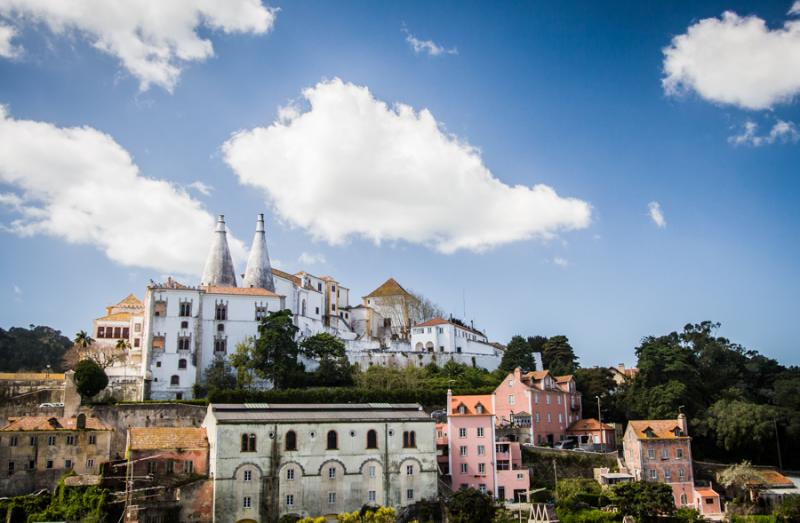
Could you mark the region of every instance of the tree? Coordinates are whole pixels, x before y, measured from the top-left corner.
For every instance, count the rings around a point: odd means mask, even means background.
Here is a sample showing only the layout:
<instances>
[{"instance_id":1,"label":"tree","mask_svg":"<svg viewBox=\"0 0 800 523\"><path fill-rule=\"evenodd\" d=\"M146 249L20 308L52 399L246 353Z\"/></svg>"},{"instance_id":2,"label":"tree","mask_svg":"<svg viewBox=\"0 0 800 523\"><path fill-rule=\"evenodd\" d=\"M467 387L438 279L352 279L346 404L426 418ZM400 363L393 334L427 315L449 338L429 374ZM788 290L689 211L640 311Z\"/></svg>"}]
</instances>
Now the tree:
<instances>
[{"instance_id":1,"label":"tree","mask_svg":"<svg viewBox=\"0 0 800 523\"><path fill-rule=\"evenodd\" d=\"M94 361L89 359L79 361L74 370L75 372L74 378L77 390L84 399L92 398L105 388L108 384L108 377L103 369Z\"/></svg>"},{"instance_id":2,"label":"tree","mask_svg":"<svg viewBox=\"0 0 800 523\"><path fill-rule=\"evenodd\" d=\"M9 372L28 371L40 372L45 370L49 367L53 372L61 372L64 368L62 361L67 351L72 345L71 340L59 331L46 326L38 326L30 325L29 328L19 327L12 327L7 330L0 328L0 370Z\"/></svg>"},{"instance_id":3,"label":"tree","mask_svg":"<svg viewBox=\"0 0 800 523\"><path fill-rule=\"evenodd\" d=\"M508 344L502 358L499 368L503 370L505 373L512 372L516 367L520 367L523 372L536 370L534 355L537 352L541 353L546 342L547 338L540 336L529 337L526 339L519 335L515 335Z\"/></svg>"},{"instance_id":4,"label":"tree","mask_svg":"<svg viewBox=\"0 0 800 523\"><path fill-rule=\"evenodd\" d=\"M612 499L622 514L633 516L637 522L643 523L658 521L660 516L671 515L675 512L675 505L672 488L665 483L640 481L617 484L611 488Z\"/></svg>"},{"instance_id":5,"label":"tree","mask_svg":"<svg viewBox=\"0 0 800 523\"><path fill-rule=\"evenodd\" d=\"M775 436L774 421L778 415L775 407L768 405L761 405L745 401L723 399L714 403L708 410L704 419L703 428L707 435L714 438L716 445L720 448L737 455L748 454L759 456L768 443L773 443Z\"/></svg>"},{"instance_id":6,"label":"tree","mask_svg":"<svg viewBox=\"0 0 800 523\"><path fill-rule=\"evenodd\" d=\"M83 330L80 330L75 336L73 341L76 346L82 349L86 349L94 343L94 339Z\"/></svg>"},{"instance_id":7,"label":"tree","mask_svg":"<svg viewBox=\"0 0 800 523\"><path fill-rule=\"evenodd\" d=\"M606 367L594 367L590 368L578 368L575 373L576 386L582 397L582 410L584 417L596 417L597 407L596 398L600 396L602 408L602 419L606 421L623 419L623 414L618 407L617 384L614 380L612 370Z\"/></svg>"},{"instance_id":8,"label":"tree","mask_svg":"<svg viewBox=\"0 0 800 523\"><path fill-rule=\"evenodd\" d=\"M231 366L223 360L217 360L212 363L204 370L202 380L203 387L208 391L217 390L225 390L237 388L237 380L232 371Z\"/></svg>"},{"instance_id":9,"label":"tree","mask_svg":"<svg viewBox=\"0 0 800 523\"><path fill-rule=\"evenodd\" d=\"M719 473L719 483L725 487L732 489L740 494L748 493L751 501L755 500L758 490L766 485L767 482L763 475L756 469L752 465L748 460L728 467Z\"/></svg>"},{"instance_id":10,"label":"tree","mask_svg":"<svg viewBox=\"0 0 800 523\"><path fill-rule=\"evenodd\" d=\"M420 322L423 322L438 317L444 317L445 313L441 307L420 293L409 289L409 293L419 302L416 304L417 310L417 316Z\"/></svg>"},{"instance_id":11,"label":"tree","mask_svg":"<svg viewBox=\"0 0 800 523\"><path fill-rule=\"evenodd\" d=\"M351 513L343 513L337 515L337 523L395 523L396 519L396 513L394 509L389 507L365 507L359 511L355 511Z\"/></svg>"},{"instance_id":12,"label":"tree","mask_svg":"<svg viewBox=\"0 0 800 523\"><path fill-rule=\"evenodd\" d=\"M254 339L249 337L245 340L236 344L235 349L228 359L230 366L235 370L234 385L240 388L247 388L252 384L253 378L253 363Z\"/></svg>"},{"instance_id":13,"label":"tree","mask_svg":"<svg viewBox=\"0 0 800 523\"><path fill-rule=\"evenodd\" d=\"M300 345L300 351L303 356L318 361L319 366L313 374L313 385L332 386L353 385L353 368L347 357L344 343L333 335L322 332L309 337L303 340Z\"/></svg>"},{"instance_id":14,"label":"tree","mask_svg":"<svg viewBox=\"0 0 800 523\"><path fill-rule=\"evenodd\" d=\"M252 352L251 367L259 378L270 380L274 388L278 389L287 388L302 384L304 380L304 366L298 362L299 349L295 339L298 329L294 324L292 310L287 309L273 312L264 318L259 326L259 335L255 342Z\"/></svg>"},{"instance_id":15,"label":"tree","mask_svg":"<svg viewBox=\"0 0 800 523\"><path fill-rule=\"evenodd\" d=\"M484 494L477 490L472 488L461 488L453 494L451 498L447 501L447 509L450 516L449 521L453 523L484 523L492 520L496 510L493 499L488 494Z\"/></svg>"},{"instance_id":16,"label":"tree","mask_svg":"<svg viewBox=\"0 0 800 523\"><path fill-rule=\"evenodd\" d=\"M548 338L542 347L542 356L544 367L554 375L560 375L573 374L579 366L578 359L566 336L560 335Z\"/></svg>"}]
</instances>

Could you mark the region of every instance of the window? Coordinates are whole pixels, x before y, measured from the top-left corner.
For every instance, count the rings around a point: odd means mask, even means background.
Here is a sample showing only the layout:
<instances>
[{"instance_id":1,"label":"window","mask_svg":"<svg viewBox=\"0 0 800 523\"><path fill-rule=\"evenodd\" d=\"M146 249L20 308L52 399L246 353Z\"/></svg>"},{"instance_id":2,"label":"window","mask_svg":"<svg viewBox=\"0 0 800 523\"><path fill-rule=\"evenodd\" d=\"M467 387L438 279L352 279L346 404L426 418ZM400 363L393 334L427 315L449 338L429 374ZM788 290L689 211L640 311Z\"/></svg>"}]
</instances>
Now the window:
<instances>
[{"instance_id":1,"label":"window","mask_svg":"<svg viewBox=\"0 0 800 523\"><path fill-rule=\"evenodd\" d=\"M485 446L483 445L478 445L477 450L477 454L480 455L485 455Z\"/></svg>"},{"instance_id":2,"label":"window","mask_svg":"<svg viewBox=\"0 0 800 523\"><path fill-rule=\"evenodd\" d=\"M649 472L649 476L651 480L656 480L657 478L657 470L655 469L650 469Z\"/></svg>"},{"instance_id":3,"label":"window","mask_svg":"<svg viewBox=\"0 0 800 523\"><path fill-rule=\"evenodd\" d=\"M535 420L536 422L540 422L540 413L536 412L538 413L535 413Z\"/></svg>"},{"instance_id":4,"label":"window","mask_svg":"<svg viewBox=\"0 0 800 523\"><path fill-rule=\"evenodd\" d=\"M331 479L335 479L336 477L336 468L334 467L329 467L328 472L328 478Z\"/></svg>"},{"instance_id":5,"label":"window","mask_svg":"<svg viewBox=\"0 0 800 523\"><path fill-rule=\"evenodd\" d=\"M178 364L178 368L181 369L186 369L187 367L187 360L182 358L183 359L179 359Z\"/></svg>"},{"instance_id":6,"label":"window","mask_svg":"<svg viewBox=\"0 0 800 523\"><path fill-rule=\"evenodd\" d=\"M482 475L485 475L485 463L479 463L478 468L478 473Z\"/></svg>"},{"instance_id":7,"label":"window","mask_svg":"<svg viewBox=\"0 0 800 523\"><path fill-rule=\"evenodd\" d=\"M479 404L477 404L476 407L476 413L479 414L483 414L485 409L484 409L483 405Z\"/></svg>"},{"instance_id":8,"label":"window","mask_svg":"<svg viewBox=\"0 0 800 523\"><path fill-rule=\"evenodd\" d=\"M551 413L548 412L547 415L547 422L550 423L552 422L552 417Z\"/></svg>"},{"instance_id":9,"label":"window","mask_svg":"<svg viewBox=\"0 0 800 523\"><path fill-rule=\"evenodd\" d=\"M681 467L678 471L679 475L679 479L682 481L685 480L685 470L682 468Z\"/></svg>"},{"instance_id":10,"label":"window","mask_svg":"<svg viewBox=\"0 0 800 523\"><path fill-rule=\"evenodd\" d=\"M329 492L328 495L328 503L331 504L335 504L336 502L336 493L334 492Z\"/></svg>"},{"instance_id":11,"label":"window","mask_svg":"<svg viewBox=\"0 0 800 523\"><path fill-rule=\"evenodd\" d=\"M369 477L371 478L375 478L376 476L376 467L374 466L369 466L368 471Z\"/></svg>"},{"instance_id":12,"label":"window","mask_svg":"<svg viewBox=\"0 0 800 523\"><path fill-rule=\"evenodd\" d=\"M551 404L551 398L550 394L546 394L545 396L546 400L546 404Z\"/></svg>"},{"instance_id":13,"label":"window","mask_svg":"<svg viewBox=\"0 0 800 523\"><path fill-rule=\"evenodd\" d=\"M414 490L412 489L407 489L406 494L406 498L410 500L413 500L414 498Z\"/></svg>"},{"instance_id":14,"label":"window","mask_svg":"<svg viewBox=\"0 0 800 523\"><path fill-rule=\"evenodd\" d=\"M170 379L170 385L174 386L178 386L180 383L180 379L178 375L172 375Z\"/></svg>"},{"instance_id":15,"label":"window","mask_svg":"<svg viewBox=\"0 0 800 523\"><path fill-rule=\"evenodd\" d=\"M36 464L35 460L29 460L28 463L28 470L34 470L36 465Z\"/></svg>"},{"instance_id":16,"label":"window","mask_svg":"<svg viewBox=\"0 0 800 523\"><path fill-rule=\"evenodd\" d=\"M293 481L295 477L295 470L292 468L288 468L287 471L286 477L287 481Z\"/></svg>"},{"instance_id":17,"label":"window","mask_svg":"<svg viewBox=\"0 0 800 523\"><path fill-rule=\"evenodd\" d=\"M653 448L648 448L648 459L655 459L655 449Z\"/></svg>"},{"instance_id":18,"label":"window","mask_svg":"<svg viewBox=\"0 0 800 523\"><path fill-rule=\"evenodd\" d=\"M121 338L121 328L119 327L114 327L114 331L113 329L114 335L113 333L113 338Z\"/></svg>"},{"instance_id":19,"label":"window","mask_svg":"<svg viewBox=\"0 0 800 523\"><path fill-rule=\"evenodd\" d=\"M294 505L294 497L292 494L288 494L286 497L286 503L287 507L293 507Z\"/></svg>"},{"instance_id":20,"label":"window","mask_svg":"<svg viewBox=\"0 0 800 523\"><path fill-rule=\"evenodd\" d=\"M677 459L681 459L684 457L683 452L683 448L677 448L676 451L676 457Z\"/></svg>"},{"instance_id":21,"label":"window","mask_svg":"<svg viewBox=\"0 0 800 523\"><path fill-rule=\"evenodd\" d=\"M241 452L256 452L256 435L252 433L248 434L242 434L241 439Z\"/></svg>"},{"instance_id":22,"label":"window","mask_svg":"<svg viewBox=\"0 0 800 523\"><path fill-rule=\"evenodd\" d=\"M184 473L187 474L192 474L193 472L193 462L190 460L185 460L184 463Z\"/></svg>"},{"instance_id":23,"label":"window","mask_svg":"<svg viewBox=\"0 0 800 523\"><path fill-rule=\"evenodd\" d=\"M9 461L8 464L8 474L9 476L14 474L15 470L15 462L11 461Z\"/></svg>"},{"instance_id":24,"label":"window","mask_svg":"<svg viewBox=\"0 0 800 523\"><path fill-rule=\"evenodd\" d=\"M75 445L76 443L76 437L73 435L67 435L66 438L66 445Z\"/></svg>"},{"instance_id":25,"label":"window","mask_svg":"<svg viewBox=\"0 0 800 523\"><path fill-rule=\"evenodd\" d=\"M467 429L462 427L463 428L459 428L459 437L462 438L466 438L467 434Z\"/></svg>"},{"instance_id":26,"label":"window","mask_svg":"<svg viewBox=\"0 0 800 523\"><path fill-rule=\"evenodd\" d=\"M38 440L37 436L31 436L30 439L30 446L35 446L38 444ZM91 439L91 436L90 437Z\"/></svg>"},{"instance_id":27,"label":"window","mask_svg":"<svg viewBox=\"0 0 800 523\"><path fill-rule=\"evenodd\" d=\"M157 469L157 462L153 461L148 461L147 464L147 473L150 474L155 474Z\"/></svg>"},{"instance_id":28,"label":"window","mask_svg":"<svg viewBox=\"0 0 800 523\"><path fill-rule=\"evenodd\" d=\"M226 351L227 339L223 337L215 337L214 342L214 353L225 353Z\"/></svg>"},{"instance_id":29,"label":"window","mask_svg":"<svg viewBox=\"0 0 800 523\"><path fill-rule=\"evenodd\" d=\"M315 311L316 315L319 315L319 307L315 307Z\"/></svg>"},{"instance_id":30,"label":"window","mask_svg":"<svg viewBox=\"0 0 800 523\"><path fill-rule=\"evenodd\" d=\"M460 466L460 473L463 474L467 474L468 470L468 464L466 463L461 463Z\"/></svg>"},{"instance_id":31,"label":"window","mask_svg":"<svg viewBox=\"0 0 800 523\"><path fill-rule=\"evenodd\" d=\"M486 489L486 484L480 484L479 486L479 490L482 494L486 494L487 488Z\"/></svg>"},{"instance_id":32,"label":"window","mask_svg":"<svg viewBox=\"0 0 800 523\"><path fill-rule=\"evenodd\" d=\"M415 448L416 446L415 431L403 431L403 448Z\"/></svg>"},{"instance_id":33,"label":"window","mask_svg":"<svg viewBox=\"0 0 800 523\"><path fill-rule=\"evenodd\" d=\"M134 348L139 348L141 343L141 339L139 338L135 338L134 341Z\"/></svg>"},{"instance_id":34,"label":"window","mask_svg":"<svg viewBox=\"0 0 800 523\"><path fill-rule=\"evenodd\" d=\"M55 446L56 444L56 436L48 436L48 445L51 446Z\"/></svg>"},{"instance_id":35,"label":"window","mask_svg":"<svg viewBox=\"0 0 800 523\"><path fill-rule=\"evenodd\" d=\"M327 450L334 450L338 449L338 436L336 431L330 430L327 434Z\"/></svg>"},{"instance_id":36,"label":"window","mask_svg":"<svg viewBox=\"0 0 800 523\"><path fill-rule=\"evenodd\" d=\"M260 321L266 318L268 314L268 309L266 305L256 305L255 308L255 319L256 321Z\"/></svg>"},{"instance_id":37,"label":"window","mask_svg":"<svg viewBox=\"0 0 800 523\"><path fill-rule=\"evenodd\" d=\"M286 433L285 444L285 451L293 451L297 450L297 437L295 431L291 430Z\"/></svg>"},{"instance_id":38,"label":"window","mask_svg":"<svg viewBox=\"0 0 800 523\"><path fill-rule=\"evenodd\" d=\"M406 474L409 475L413 475L414 471L414 469L413 465L407 465L406 468Z\"/></svg>"},{"instance_id":39,"label":"window","mask_svg":"<svg viewBox=\"0 0 800 523\"><path fill-rule=\"evenodd\" d=\"M243 508L246 509L250 509L252 506L252 501L250 496L245 496L243 499Z\"/></svg>"},{"instance_id":40,"label":"window","mask_svg":"<svg viewBox=\"0 0 800 523\"><path fill-rule=\"evenodd\" d=\"M166 473L169 474L173 474L174 472L174 461L172 460L167 460L166 463Z\"/></svg>"},{"instance_id":41,"label":"window","mask_svg":"<svg viewBox=\"0 0 800 523\"><path fill-rule=\"evenodd\" d=\"M185 301L179 303L179 316L184 317L190 317L191 315L191 311L192 305L191 301Z\"/></svg>"},{"instance_id":42,"label":"window","mask_svg":"<svg viewBox=\"0 0 800 523\"><path fill-rule=\"evenodd\" d=\"M667 469L664 472L664 478L666 482L672 481L671 480L671 470Z\"/></svg>"},{"instance_id":43,"label":"window","mask_svg":"<svg viewBox=\"0 0 800 523\"><path fill-rule=\"evenodd\" d=\"M177 351L189 351L191 348L191 338L188 336L178 336L177 343Z\"/></svg>"},{"instance_id":44,"label":"window","mask_svg":"<svg viewBox=\"0 0 800 523\"><path fill-rule=\"evenodd\" d=\"M535 404L539 404L539 395L540 394L536 393L534 395L534 402Z\"/></svg>"},{"instance_id":45,"label":"window","mask_svg":"<svg viewBox=\"0 0 800 523\"><path fill-rule=\"evenodd\" d=\"M557 395L557 402L560 406L561 402L561 395Z\"/></svg>"},{"instance_id":46,"label":"window","mask_svg":"<svg viewBox=\"0 0 800 523\"><path fill-rule=\"evenodd\" d=\"M559 413L558 416L558 421L559 423L563 423L563 417L561 413Z\"/></svg>"},{"instance_id":47,"label":"window","mask_svg":"<svg viewBox=\"0 0 800 523\"><path fill-rule=\"evenodd\" d=\"M9 446L12 447L16 447L18 443L18 437L16 436L11 436L9 442Z\"/></svg>"},{"instance_id":48,"label":"window","mask_svg":"<svg viewBox=\"0 0 800 523\"><path fill-rule=\"evenodd\" d=\"M509 387L513 387L514 383L514 380L513 379L509 379L508 381L508 385Z\"/></svg>"},{"instance_id":49,"label":"window","mask_svg":"<svg viewBox=\"0 0 800 523\"><path fill-rule=\"evenodd\" d=\"M687 505L688 500L686 495L684 492L680 497L680 501L681 505Z\"/></svg>"},{"instance_id":50,"label":"window","mask_svg":"<svg viewBox=\"0 0 800 523\"><path fill-rule=\"evenodd\" d=\"M368 491L368 502L374 503L375 501L376 503L376 492L375 490L372 490Z\"/></svg>"},{"instance_id":51,"label":"window","mask_svg":"<svg viewBox=\"0 0 800 523\"><path fill-rule=\"evenodd\" d=\"M459 455L463 457L463 456L467 456L467 446L460 446L459 449Z\"/></svg>"},{"instance_id":52,"label":"window","mask_svg":"<svg viewBox=\"0 0 800 523\"><path fill-rule=\"evenodd\" d=\"M134 332L137 333L141 332L142 323L135 323L134 326Z\"/></svg>"},{"instance_id":53,"label":"window","mask_svg":"<svg viewBox=\"0 0 800 523\"><path fill-rule=\"evenodd\" d=\"M509 395L508 396L508 404L511 405L515 405L515 395L511 394Z\"/></svg>"},{"instance_id":54,"label":"window","mask_svg":"<svg viewBox=\"0 0 800 523\"><path fill-rule=\"evenodd\" d=\"M227 318L227 305L223 303L217 303L215 309L215 320L220 321L225 321Z\"/></svg>"},{"instance_id":55,"label":"window","mask_svg":"<svg viewBox=\"0 0 800 523\"><path fill-rule=\"evenodd\" d=\"M100 338L104 338L105 336L105 327L100 326L97 330L97 337Z\"/></svg>"},{"instance_id":56,"label":"window","mask_svg":"<svg viewBox=\"0 0 800 523\"><path fill-rule=\"evenodd\" d=\"M367 446L366 444L367 449L378 449L377 438L377 432L371 429L367 433Z\"/></svg>"},{"instance_id":57,"label":"window","mask_svg":"<svg viewBox=\"0 0 800 523\"><path fill-rule=\"evenodd\" d=\"M218 333L224 333L225 329L225 325L223 323L219 323L218 325L217 323L217 329L216 329Z\"/></svg>"},{"instance_id":58,"label":"window","mask_svg":"<svg viewBox=\"0 0 800 523\"><path fill-rule=\"evenodd\" d=\"M463 404L458 406L458 413L461 414L465 414L466 412L466 408Z\"/></svg>"},{"instance_id":59,"label":"window","mask_svg":"<svg viewBox=\"0 0 800 523\"><path fill-rule=\"evenodd\" d=\"M69 469L73 468L73 463L71 459L66 459L65 462L65 469Z\"/></svg>"},{"instance_id":60,"label":"window","mask_svg":"<svg viewBox=\"0 0 800 523\"><path fill-rule=\"evenodd\" d=\"M245 470L243 473L243 481L250 482L248 481L252 481L252 471L250 470Z\"/></svg>"}]
</instances>

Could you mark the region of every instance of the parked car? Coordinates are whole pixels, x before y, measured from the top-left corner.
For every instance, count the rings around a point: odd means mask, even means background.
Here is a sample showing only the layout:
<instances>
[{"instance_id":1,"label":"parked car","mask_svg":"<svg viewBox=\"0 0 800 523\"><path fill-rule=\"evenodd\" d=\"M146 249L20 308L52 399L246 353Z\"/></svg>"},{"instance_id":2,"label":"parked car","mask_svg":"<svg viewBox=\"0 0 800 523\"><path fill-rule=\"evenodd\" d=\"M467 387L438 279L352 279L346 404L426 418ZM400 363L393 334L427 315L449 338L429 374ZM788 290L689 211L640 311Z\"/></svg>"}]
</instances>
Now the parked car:
<instances>
[{"instance_id":1,"label":"parked car","mask_svg":"<svg viewBox=\"0 0 800 523\"><path fill-rule=\"evenodd\" d=\"M572 439L566 439L554 444L553 448L557 449L566 450L575 449L577 446L577 442Z\"/></svg>"}]
</instances>

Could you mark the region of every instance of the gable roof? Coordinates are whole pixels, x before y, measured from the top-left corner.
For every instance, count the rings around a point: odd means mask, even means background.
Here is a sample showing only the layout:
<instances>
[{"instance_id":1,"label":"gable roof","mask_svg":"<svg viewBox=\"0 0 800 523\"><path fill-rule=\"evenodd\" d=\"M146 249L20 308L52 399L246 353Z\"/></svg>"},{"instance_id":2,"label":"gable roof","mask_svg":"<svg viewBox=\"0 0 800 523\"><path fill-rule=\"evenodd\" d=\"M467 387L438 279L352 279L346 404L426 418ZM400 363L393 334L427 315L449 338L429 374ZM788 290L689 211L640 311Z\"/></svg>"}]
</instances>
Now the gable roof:
<instances>
[{"instance_id":1,"label":"gable roof","mask_svg":"<svg viewBox=\"0 0 800 523\"><path fill-rule=\"evenodd\" d=\"M675 429L681 429L680 423L676 420L630 420L627 428L634 431L638 439L675 439L688 438L688 435L678 436L675 435ZM654 437L648 437L646 433L648 429L652 430Z\"/></svg>"},{"instance_id":2,"label":"gable roof","mask_svg":"<svg viewBox=\"0 0 800 523\"><path fill-rule=\"evenodd\" d=\"M486 395L455 395L451 397L450 412L454 416L477 415L489 415L493 414L492 407L492 397L491 393ZM463 414L458 412L458 407L463 404L467 411ZM483 406L483 413L477 413L477 407L479 404Z\"/></svg>"},{"instance_id":3,"label":"gable roof","mask_svg":"<svg viewBox=\"0 0 800 523\"><path fill-rule=\"evenodd\" d=\"M424 327L440 325L445 324L449 324L449 321L439 317L435 317L419 324L414 325L414 327Z\"/></svg>"},{"instance_id":4,"label":"gable roof","mask_svg":"<svg viewBox=\"0 0 800 523\"><path fill-rule=\"evenodd\" d=\"M565 375L563 376L555 376L555 381L558 383L564 383L573 380L573 375Z\"/></svg>"},{"instance_id":5,"label":"gable roof","mask_svg":"<svg viewBox=\"0 0 800 523\"><path fill-rule=\"evenodd\" d=\"M15 431L55 431L64 430L69 431L82 430L105 431L111 431L112 428L97 418L91 417L86 417L86 429L77 429L77 418L73 417L60 417L60 418L44 416L26 416L17 418L11 417L8 418L9 423L0 429L0 431L10 432Z\"/></svg>"},{"instance_id":6,"label":"gable roof","mask_svg":"<svg viewBox=\"0 0 800 523\"><path fill-rule=\"evenodd\" d=\"M531 371L525 374L524 377L538 381L543 379L550 374L549 370L545 370L541 371Z\"/></svg>"},{"instance_id":7,"label":"gable roof","mask_svg":"<svg viewBox=\"0 0 800 523\"><path fill-rule=\"evenodd\" d=\"M377 288L363 298L392 296L401 295L413 298L413 295L407 291L393 278L389 278Z\"/></svg>"},{"instance_id":8,"label":"gable roof","mask_svg":"<svg viewBox=\"0 0 800 523\"><path fill-rule=\"evenodd\" d=\"M129 431L129 445L131 450L189 449L205 449L209 447L205 429L192 427L131 427Z\"/></svg>"},{"instance_id":9,"label":"gable roof","mask_svg":"<svg viewBox=\"0 0 800 523\"><path fill-rule=\"evenodd\" d=\"M594 431L602 429L605 430L614 430L614 427L605 423L600 423L597 419L591 418L587 418L585 419L577 420L568 427L567 431Z\"/></svg>"},{"instance_id":10,"label":"gable roof","mask_svg":"<svg viewBox=\"0 0 800 523\"><path fill-rule=\"evenodd\" d=\"M280 270L273 267L271 270L272 274L279 277L292 282L297 286L300 286L302 282L300 277L288 273ZM302 273L297 273L300 274Z\"/></svg>"},{"instance_id":11,"label":"gable roof","mask_svg":"<svg viewBox=\"0 0 800 523\"><path fill-rule=\"evenodd\" d=\"M131 293L118 303L114 305L114 307L127 308L143 308L143 303L132 293Z\"/></svg>"}]
</instances>

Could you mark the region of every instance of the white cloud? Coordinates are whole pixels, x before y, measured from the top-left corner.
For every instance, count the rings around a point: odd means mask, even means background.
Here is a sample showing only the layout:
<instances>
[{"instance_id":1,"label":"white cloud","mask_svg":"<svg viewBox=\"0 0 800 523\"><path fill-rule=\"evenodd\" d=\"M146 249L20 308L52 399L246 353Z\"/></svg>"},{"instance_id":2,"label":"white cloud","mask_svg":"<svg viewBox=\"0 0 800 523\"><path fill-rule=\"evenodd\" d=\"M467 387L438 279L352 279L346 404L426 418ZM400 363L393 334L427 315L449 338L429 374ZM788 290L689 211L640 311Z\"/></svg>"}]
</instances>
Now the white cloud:
<instances>
[{"instance_id":1,"label":"white cloud","mask_svg":"<svg viewBox=\"0 0 800 523\"><path fill-rule=\"evenodd\" d=\"M794 3L788 12L789 15L800 15L800 0L794 2Z\"/></svg>"},{"instance_id":2,"label":"white cloud","mask_svg":"<svg viewBox=\"0 0 800 523\"><path fill-rule=\"evenodd\" d=\"M458 54L458 50L455 48L446 48L438 44L431 40L421 40L417 38L408 31L404 26L402 30L406 35L406 42L409 44L416 54L425 53L431 56L438 56L444 54L449 54L454 55Z\"/></svg>"},{"instance_id":3,"label":"white cloud","mask_svg":"<svg viewBox=\"0 0 800 523\"><path fill-rule=\"evenodd\" d=\"M568 260L562 257L556 257L553 258L552 262L556 265L560 267L565 268L570 264Z\"/></svg>"},{"instance_id":4,"label":"white cloud","mask_svg":"<svg viewBox=\"0 0 800 523\"><path fill-rule=\"evenodd\" d=\"M309 265L322 264L326 263L326 259L324 255L317 253L312 253L302 252L298 258L298 262L302 265Z\"/></svg>"},{"instance_id":5,"label":"white cloud","mask_svg":"<svg viewBox=\"0 0 800 523\"><path fill-rule=\"evenodd\" d=\"M9 58L16 58L21 52L21 48L12 44L12 39L16 36L17 32L15 28L4 24L0 22L0 57Z\"/></svg>"},{"instance_id":6,"label":"white cloud","mask_svg":"<svg viewBox=\"0 0 800 523\"><path fill-rule=\"evenodd\" d=\"M160 86L171 92L176 84L183 66L188 62L205 60L214 54L211 40L199 36L198 29L203 28L231 33L265 34L274 24L277 10L263 6L259 0L55 0L0 0L0 14L19 24L30 22L45 24L53 33L62 34L72 31L87 38L95 48L119 59L125 69L139 80L141 90L147 90L151 84Z\"/></svg>"},{"instance_id":7,"label":"white cloud","mask_svg":"<svg viewBox=\"0 0 800 523\"><path fill-rule=\"evenodd\" d=\"M740 16L728 10L719 18L704 19L690 26L685 34L674 37L670 45L664 49L664 76L662 83L666 93L672 95L693 91L705 99L717 103L733 105L748 109L767 109L778 103L790 101L800 90L800 20L788 20L781 28L769 29L764 20L755 16ZM800 13L799 2L794 4L790 13Z\"/></svg>"},{"instance_id":8,"label":"white cloud","mask_svg":"<svg viewBox=\"0 0 800 523\"><path fill-rule=\"evenodd\" d=\"M656 225L659 228L665 228L667 224L664 216L659 202L653 201L648 204L649 215L651 219Z\"/></svg>"},{"instance_id":9,"label":"white cloud","mask_svg":"<svg viewBox=\"0 0 800 523\"><path fill-rule=\"evenodd\" d=\"M797 143L800 139L800 133L793 122L778 120L766 135L758 135L758 124L752 121L745 122L741 133L728 138L729 143L736 145L747 145L756 147L777 143Z\"/></svg>"},{"instance_id":10,"label":"white cloud","mask_svg":"<svg viewBox=\"0 0 800 523\"><path fill-rule=\"evenodd\" d=\"M89 127L58 128L50 123L12 119L0 105L0 189L4 186L16 192L3 194L0 201L19 216L2 228L19 236L46 235L62 239L70 243L95 246L117 263L186 275L200 275L214 229L214 217L182 189L167 182L142 176L129 154L108 135ZM242 242L230 237L234 260L245 260L245 251Z\"/></svg>"},{"instance_id":11,"label":"white cloud","mask_svg":"<svg viewBox=\"0 0 800 523\"><path fill-rule=\"evenodd\" d=\"M318 84L302 92L309 106L289 120L278 120L268 126L238 132L223 145L224 158L245 185L262 189L278 214L290 224L305 228L314 238L340 245L352 236L367 238L375 242L399 240L428 245L448 254L461 249L480 251L506 243L533 238L552 238L560 231L586 228L591 222L591 206L583 200L560 197L549 185L510 186L497 179L483 163L478 149L445 132L428 109L417 111L404 103L389 107L364 88L336 79Z\"/></svg>"},{"instance_id":12,"label":"white cloud","mask_svg":"<svg viewBox=\"0 0 800 523\"><path fill-rule=\"evenodd\" d=\"M201 194L205 196L210 196L213 189L213 187L201 181L197 180L189 184L187 187L195 190Z\"/></svg>"}]
</instances>

